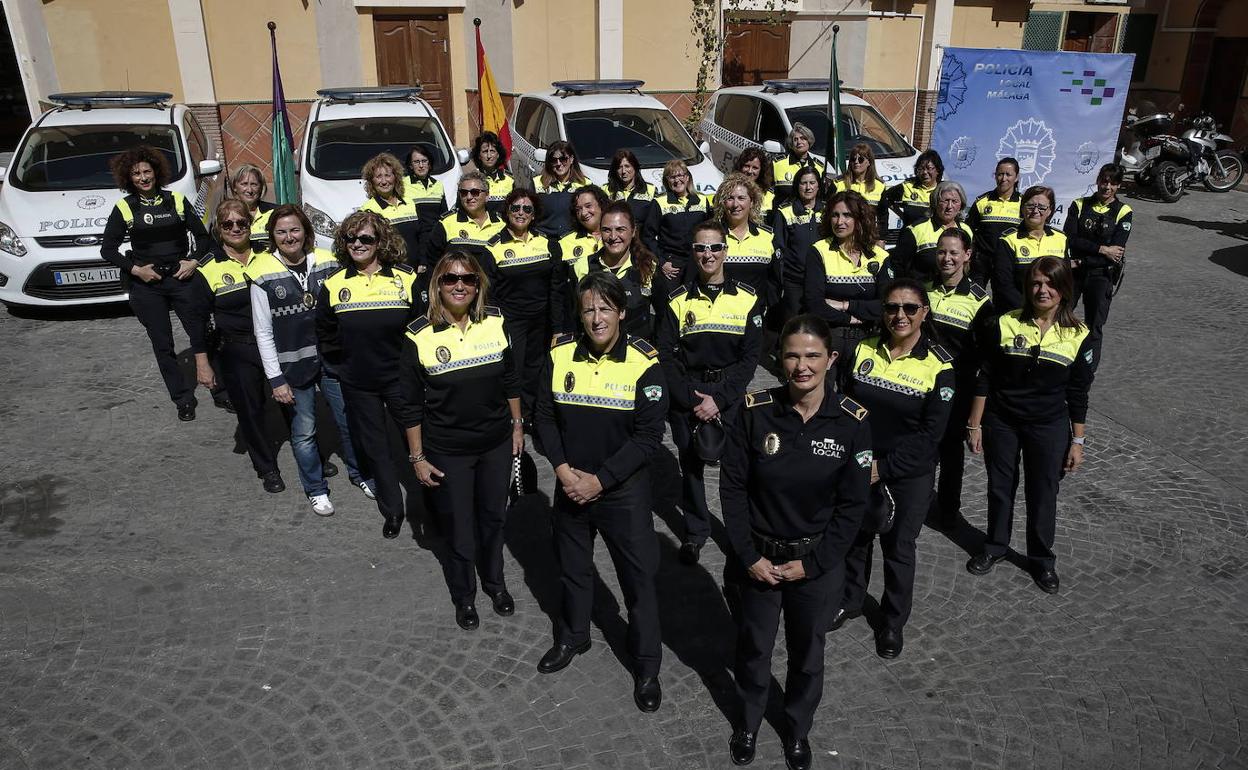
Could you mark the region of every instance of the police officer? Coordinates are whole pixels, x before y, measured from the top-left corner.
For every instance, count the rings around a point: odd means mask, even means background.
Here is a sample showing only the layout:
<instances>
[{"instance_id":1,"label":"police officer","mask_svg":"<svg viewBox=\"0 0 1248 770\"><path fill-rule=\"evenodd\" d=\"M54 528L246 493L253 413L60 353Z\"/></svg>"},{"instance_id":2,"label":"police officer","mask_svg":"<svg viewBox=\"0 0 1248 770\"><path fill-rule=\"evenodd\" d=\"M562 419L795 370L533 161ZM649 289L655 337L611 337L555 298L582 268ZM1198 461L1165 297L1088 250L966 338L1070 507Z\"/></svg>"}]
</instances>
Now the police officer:
<instances>
[{"instance_id":1,"label":"police officer","mask_svg":"<svg viewBox=\"0 0 1248 770\"><path fill-rule=\"evenodd\" d=\"M968 274L982 285L986 285L990 278L996 244L1002 235L1010 228L1017 228L1021 222L1021 197L1017 188L1019 169L1018 161L1010 156L998 161L994 172L995 188L979 196L972 205L966 220L974 235L973 244L974 257Z\"/></svg>"},{"instance_id":2,"label":"police officer","mask_svg":"<svg viewBox=\"0 0 1248 770\"><path fill-rule=\"evenodd\" d=\"M666 286L681 282L688 259L688 244L692 242L693 227L710 217L711 201L709 197L698 193L694 188L692 176L683 160L675 159L665 163L663 174L664 192L658 197L659 217L658 255L662 277Z\"/></svg>"},{"instance_id":3,"label":"police officer","mask_svg":"<svg viewBox=\"0 0 1248 770\"><path fill-rule=\"evenodd\" d=\"M961 222L961 214L966 202L965 193L961 185L953 181L941 181L931 195L930 216L902 229L896 245L891 253L893 269L896 275L910 277L923 282L934 280L937 272L936 261L937 236L949 228L961 228L969 235L973 232L969 225Z\"/></svg>"},{"instance_id":4,"label":"police officer","mask_svg":"<svg viewBox=\"0 0 1248 770\"><path fill-rule=\"evenodd\" d=\"M931 308L931 318L939 333L942 347L952 355L955 381L954 396L946 429L939 446L940 471L934 508L929 518L929 525L947 531L956 528L961 520L961 494L964 471L964 448L967 435L966 427L976 387L980 352L978 337L995 317L987 290L967 274L973 259L972 241L963 230L950 228L939 236L937 248L938 278L926 286Z\"/></svg>"},{"instance_id":5,"label":"police officer","mask_svg":"<svg viewBox=\"0 0 1248 770\"><path fill-rule=\"evenodd\" d=\"M719 187L714 200L714 218L726 231L729 250L725 265L726 276L754 287L768 310L781 300L783 263L777 250L772 230L761 223L765 212L770 212L759 187L744 174L730 173ZM686 269L686 280L696 277Z\"/></svg>"},{"instance_id":6,"label":"police officer","mask_svg":"<svg viewBox=\"0 0 1248 770\"><path fill-rule=\"evenodd\" d=\"M194 332L191 336L198 382L211 390L217 378L209 359L208 340L213 339L225 389L234 408L239 430L254 469L268 493L284 492L285 486L274 457L274 447L264 429L264 412L266 401L265 379L255 340L248 289L243 270L253 257L249 233L251 215L244 201L229 198L218 204L214 219L222 244L213 247L193 281ZM209 335L210 322L214 333Z\"/></svg>"},{"instance_id":7,"label":"police officer","mask_svg":"<svg viewBox=\"0 0 1248 770\"><path fill-rule=\"evenodd\" d=\"M405 245L405 257L411 260L411 265L415 267L420 232L419 213L413 200L405 199L404 170L398 158L387 151L373 157L364 165L361 174L367 199L358 210L375 212L385 218L397 230Z\"/></svg>"},{"instance_id":8,"label":"police officer","mask_svg":"<svg viewBox=\"0 0 1248 770\"><path fill-rule=\"evenodd\" d=\"M455 208L443 215L430 232L424 244L421 266L428 270L451 248L471 254L480 263L488 259L488 242L503 229L504 223L501 218L489 212L486 207L490 189L489 183L483 174L477 171L469 171L460 176L457 189L458 204ZM426 292L429 284L426 276L420 284Z\"/></svg>"},{"instance_id":9,"label":"police officer","mask_svg":"<svg viewBox=\"0 0 1248 770\"><path fill-rule=\"evenodd\" d=\"M656 187L641 178L641 166L632 150L622 149L615 151L608 172L607 195L613 201L627 201L633 213L633 217L639 229L642 243L654 253L658 254L659 208L657 204L658 192Z\"/></svg>"},{"instance_id":10,"label":"police officer","mask_svg":"<svg viewBox=\"0 0 1248 770\"><path fill-rule=\"evenodd\" d=\"M784 615L788 668L784 691L784 754L788 768L809 768L813 757L807 737L823 691L825 632L843 584L845 556L860 526L866 505L872 464L871 435L864 407L834 392L829 375L837 354L826 322L804 314L788 321L780 336L785 386L750 393L731 428L722 466L720 494L724 521L733 552L729 562L729 592L739 597L735 676L743 707L743 721L736 726L729 745L732 763L743 766L754 759L757 734L767 705L773 649L782 610Z\"/></svg>"},{"instance_id":11,"label":"police officer","mask_svg":"<svg viewBox=\"0 0 1248 770\"><path fill-rule=\"evenodd\" d=\"M800 313L803 304L805 288L805 264L808 251L819 236L819 206L823 196L822 174L816 169L808 166L798 170L792 181L794 195L791 201L777 208L773 217L774 243L781 256L783 276L782 280L781 319L786 321Z\"/></svg>"},{"instance_id":12,"label":"police officer","mask_svg":"<svg viewBox=\"0 0 1248 770\"><path fill-rule=\"evenodd\" d=\"M397 452L396 431L402 410L399 382L399 361L404 329L422 309L416 297L414 271L403 262L405 250L401 236L382 215L362 209L349 215L340 225L335 235L334 255L341 268L323 283L317 303L317 336L322 353L339 361L338 369L353 445L364 475L374 480L373 488L379 512L384 518L383 537L397 538L405 513L399 475L403 456Z\"/></svg>"},{"instance_id":13,"label":"police officer","mask_svg":"<svg viewBox=\"0 0 1248 770\"><path fill-rule=\"evenodd\" d=\"M805 272L805 305L807 311L824 319L831 327L838 359L848 359L856 347L881 317L879 294L888 277L888 254L876 244L875 216L866 200L855 192L837 192L829 198L822 213L819 239L807 251Z\"/></svg>"},{"instance_id":14,"label":"police officer","mask_svg":"<svg viewBox=\"0 0 1248 770\"><path fill-rule=\"evenodd\" d=\"M993 255L992 292L995 309L1000 313L1022 307L1026 288L1024 279L1032 262L1044 256L1069 259L1067 235L1049 225L1056 209L1056 197L1051 187L1031 186L1021 196L1022 221L1019 227L1007 229L997 242Z\"/></svg>"},{"instance_id":15,"label":"police officer","mask_svg":"<svg viewBox=\"0 0 1248 770\"><path fill-rule=\"evenodd\" d=\"M1115 288L1122 274L1126 243L1131 231L1133 216L1132 208L1116 197L1123 180L1124 169L1114 162L1103 166L1098 173L1096 194L1074 201L1066 216L1064 231L1068 239L1076 284L1075 305L1082 299L1084 306L1084 319L1088 326L1094 355L1094 367L1100 365L1104 323L1107 319Z\"/></svg>"},{"instance_id":16,"label":"police officer","mask_svg":"<svg viewBox=\"0 0 1248 770\"><path fill-rule=\"evenodd\" d=\"M581 168L574 149L571 144L563 140L557 140L549 145L541 174L533 179L534 188L542 205L544 216L537 226L538 231L550 237L560 238L573 228L571 198L582 187L591 184Z\"/></svg>"},{"instance_id":17,"label":"police officer","mask_svg":"<svg viewBox=\"0 0 1248 770\"><path fill-rule=\"evenodd\" d=\"M115 156L110 163L115 183L127 193L114 207L107 220L102 238L101 257L120 269L124 288L128 291L130 307L147 332L157 364L171 400L176 404L179 421L194 420L197 403L194 383L187 383L178 367L169 313L173 309L189 336L192 326L192 279L201 259L209 250L210 240L201 220L182 194L161 189L170 179L169 164L161 152L147 145L142 145ZM131 249L125 254L120 253L120 246L128 236Z\"/></svg>"},{"instance_id":18,"label":"police officer","mask_svg":"<svg viewBox=\"0 0 1248 770\"><path fill-rule=\"evenodd\" d=\"M418 144L413 146L408 155L408 176L405 188L412 204L417 210L416 243L421 244L436 225L438 221L448 210L444 185L438 178L432 175L435 152L426 145ZM421 269L425 265L414 265L419 261L421 254L418 246L417 250L408 252L408 264Z\"/></svg>"},{"instance_id":19,"label":"police officer","mask_svg":"<svg viewBox=\"0 0 1248 770\"><path fill-rule=\"evenodd\" d=\"M833 183L832 191L853 191L858 193L882 215L877 232L884 232L888 225L887 208L879 208L880 201L886 189L885 183L877 177L875 166L876 159L870 145L865 143L857 143L851 147L847 156L847 171Z\"/></svg>"},{"instance_id":20,"label":"police officer","mask_svg":"<svg viewBox=\"0 0 1248 770\"><path fill-rule=\"evenodd\" d=\"M595 533L601 533L615 564L629 617L628 650L633 662L634 700L640 710L651 713L661 706L661 688L658 677L662 651L655 580L660 555L653 525L648 461L662 440L668 397L656 349L646 341L625 334L622 323L627 313L624 285L608 271L594 271L577 285L583 334L563 337L553 346L537 405L537 429L543 450L555 471L554 529L563 596L554 645L543 655L537 669L544 674L559 671L590 647L589 631L594 585L593 546Z\"/></svg>"},{"instance_id":21,"label":"police officer","mask_svg":"<svg viewBox=\"0 0 1248 770\"><path fill-rule=\"evenodd\" d=\"M657 259L643 244L630 207L626 202L619 201L608 205L601 217L600 232L603 248L592 254L584 256L572 264L572 272L578 283L588 273L605 270L610 272L620 280L625 292L627 313L623 321L623 328L628 335L650 341L654 336L654 314L653 283L657 267ZM572 296L562 302L566 305L573 305L578 296Z\"/></svg>"},{"instance_id":22,"label":"police officer","mask_svg":"<svg viewBox=\"0 0 1248 770\"><path fill-rule=\"evenodd\" d=\"M242 163L230 177L229 186L231 196L245 204L251 223L250 237L252 242L251 249L259 253L269 248L266 231L267 223L275 204L261 199L267 189L262 171L256 166Z\"/></svg>"},{"instance_id":23,"label":"police officer","mask_svg":"<svg viewBox=\"0 0 1248 770\"><path fill-rule=\"evenodd\" d=\"M505 197L503 207L506 227L489 242L489 260L482 265L490 282L492 299L502 310L522 388L522 404L524 416L531 421L540 375L551 342L550 307L556 297L551 293L552 274L559 264L549 239L533 231L533 225L542 215L536 193L522 187L512 189Z\"/></svg>"},{"instance_id":24,"label":"police officer","mask_svg":"<svg viewBox=\"0 0 1248 770\"><path fill-rule=\"evenodd\" d=\"M722 432L724 425L731 425L757 366L762 336L763 308L752 287L724 277L723 263L728 249L723 229L715 222L703 222L694 227L691 248L692 260L699 270L697 279L672 291L659 318L657 344L672 403L669 419L679 456L682 478L682 507L686 532L679 552L682 563L695 564L711 530L703 476L705 460L696 440L698 432Z\"/></svg>"},{"instance_id":25,"label":"police officer","mask_svg":"<svg viewBox=\"0 0 1248 770\"><path fill-rule=\"evenodd\" d=\"M983 551L968 560L967 569L974 575L985 575L1007 554L1012 528L1015 498L1021 469L1025 475L1027 555L1032 576L1039 588L1050 595L1060 590L1053 549L1056 525L1056 505L1060 479L1082 465L1089 391L1094 375L1094 356L1088 328L1073 314L1073 277L1067 260L1043 256L1028 266L1024 307L1000 315L983 338L981 375L968 426L968 444L973 452L984 451L988 489L988 529Z\"/></svg>"},{"instance_id":26,"label":"police officer","mask_svg":"<svg viewBox=\"0 0 1248 770\"><path fill-rule=\"evenodd\" d=\"M505 584L503 552L508 477L512 456L520 453L524 442L520 405L520 383L500 310L487 304L488 280L477 261L466 252L450 251L433 267L430 305L426 315L409 325L400 367L409 457L420 483L430 489L430 503L443 524L449 540L449 552L443 562L444 576L455 608L457 625L467 631L478 627L476 570L497 614L508 617L514 613L514 601Z\"/></svg>"},{"instance_id":27,"label":"police officer","mask_svg":"<svg viewBox=\"0 0 1248 770\"><path fill-rule=\"evenodd\" d=\"M574 223L572 229L557 239L551 238L552 253L558 262L551 274L551 326L555 336L579 330L579 311L575 306L575 289L578 279L576 265L602 248L602 239L600 230L602 213L611 203L605 192L596 185L586 185L577 189L570 197L569 216ZM539 195L539 202L544 198Z\"/></svg>"},{"instance_id":28,"label":"police officer","mask_svg":"<svg viewBox=\"0 0 1248 770\"><path fill-rule=\"evenodd\" d=\"M774 178L771 160L759 147L747 147L737 158L733 166L733 173L743 174L758 187L761 197L758 206L760 220L769 217L775 206ZM718 191L716 195L716 202L719 196Z\"/></svg>"},{"instance_id":29,"label":"police officer","mask_svg":"<svg viewBox=\"0 0 1248 770\"><path fill-rule=\"evenodd\" d=\"M821 178L824 174L827 165L809 152L816 142L813 131L802 122L795 122L786 139L787 154L772 163L773 180L776 189L775 208L781 207L795 197L794 184L798 171L804 168L813 168Z\"/></svg>"},{"instance_id":30,"label":"police officer","mask_svg":"<svg viewBox=\"0 0 1248 770\"><path fill-rule=\"evenodd\" d=\"M903 630L913 606L916 541L930 507L938 445L945 430L954 394L953 356L937 343L930 316L930 303L922 284L903 277L890 284L883 302L884 322L882 332L859 343L845 382L845 392L870 411L873 441L872 479L877 497L890 498L895 510L892 527L878 535L884 562L884 588L881 601L882 623L875 630L876 652L882 658L895 658L903 651ZM869 583L876 530L861 529L846 557L846 589L831 627L837 628L846 621L861 614Z\"/></svg>"},{"instance_id":31,"label":"police officer","mask_svg":"<svg viewBox=\"0 0 1248 770\"><path fill-rule=\"evenodd\" d=\"M506 212L504 200L514 187L514 178L507 170L507 151L498 135L491 131L484 131L474 141L470 156L474 165L485 177L489 185L489 196L486 206L489 211L496 216L503 217Z\"/></svg>"},{"instance_id":32,"label":"police officer","mask_svg":"<svg viewBox=\"0 0 1248 770\"><path fill-rule=\"evenodd\" d=\"M900 217L903 229L920 221L928 216L930 211L930 197L939 182L943 180L944 164L938 152L929 148L919 155L914 166L915 175L887 189L881 198L879 206L880 216L885 217L890 209Z\"/></svg>"}]
</instances>

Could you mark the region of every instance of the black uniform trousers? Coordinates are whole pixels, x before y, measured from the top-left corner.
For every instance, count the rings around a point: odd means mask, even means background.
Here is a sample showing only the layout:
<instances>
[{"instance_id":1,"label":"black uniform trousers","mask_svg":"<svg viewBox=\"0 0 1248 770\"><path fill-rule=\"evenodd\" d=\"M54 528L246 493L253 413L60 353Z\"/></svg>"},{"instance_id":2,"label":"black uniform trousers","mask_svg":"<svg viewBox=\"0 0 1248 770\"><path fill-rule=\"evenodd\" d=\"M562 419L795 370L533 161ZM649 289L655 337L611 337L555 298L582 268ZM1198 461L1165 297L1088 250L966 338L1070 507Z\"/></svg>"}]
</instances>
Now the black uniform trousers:
<instances>
[{"instance_id":1,"label":"black uniform trousers","mask_svg":"<svg viewBox=\"0 0 1248 770\"><path fill-rule=\"evenodd\" d=\"M401 430L396 414L400 403L399 383L397 379L376 390L361 389L342 383L342 390L351 441L362 478L372 479L378 510L388 520L402 520L405 515L400 477L401 469L406 463L406 453L400 449L399 434Z\"/></svg>"},{"instance_id":2,"label":"black uniform trousers","mask_svg":"<svg viewBox=\"0 0 1248 770\"><path fill-rule=\"evenodd\" d=\"M179 281L171 275L149 284L129 277L124 278L129 295L129 304L136 317L146 329L158 367L171 399L179 406L197 403L194 395L195 383L186 381L178 366L169 312L172 308L188 335L193 318L193 294L191 281Z\"/></svg>"},{"instance_id":3,"label":"black uniform trousers","mask_svg":"<svg viewBox=\"0 0 1248 770\"><path fill-rule=\"evenodd\" d=\"M225 390L234 407L239 428L250 459L258 477L277 470L272 443L265 431L265 408L270 391L255 340L227 340L223 341L216 356Z\"/></svg>"},{"instance_id":4,"label":"black uniform trousers","mask_svg":"<svg viewBox=\"0 0 1248 770\"><path fill-rule=\"evenodd\" d=\"M505 328L521 380L521 400L522 412L527 418L532 419L538 386L544 364L550 353L552 335L549 316L544 315L531 318L515 318L505 317Z\"/></svg>"},{"instance_id":5,"label":"black uniform trousers","mask_svg":"<svg viewBox=\"0 0 1248 770\"><path fill-rule=\"evenodd\" d=\"M884 561L884 589L880 603L885 626L894 630L904 629L912 608L916 559L916 542L930 507L934 474L930 472L920 476L890 480L885 483L894 500L895 514L893 526L884 535L860 530L846 556L845 569L845 590L840 606L848 610L860 610L868 591L875 538L879 538Z\"/></svg>"},{"instance_id":6,"label":"black uniform trousers","mask_svg":"<svg viewBox=\"0 0 1248 770\"><path fill-rule=\"evenodd\" d=\"M1015 500L1021 469L1025 476L1026 516L1026 548L1034 570L1053 570L1055 558L1052 548L1055 538L1057 497L1065 459L1070 445L1069 423L1065 415L1046 423L1019 423L988 410L982 424L988 495L988 524L984 552L992 556L1005 556L1011 538Z\"/></svg>"},{"instance_id":7,"label":"black uniform trousers","mask_svg":"<svg viewBox=\"0 0 1248 770\"><path fill-rule=\"evenodd\" d=\"M1101 352L1103 336L1103 329L1108 317L1113 296L1114 285L1108 269L1101 268L1088 271L1082 276L1075 293L1077 300L1082 300L1084 307L1083 314L1085 323L1088 327L1090 344L1094 355L1091 366L1094 373L1101 362Z\"/></svg>"},{"instance_id":8,"label":"black uniform trousers","mask_svg":"<svg viewBox=\"0 0 1248 770\"><path fill-rule=\"evenodd\" d=\"M682 509L685 528L685 542L704 544L711 534L711 515L707 501L704 476L705 464L699 455L693 433L693 428L699 421L692 413L672 407L669 416L673 442L677 448L682 480ZM735 424L738 402L721 411L720 422L726 426Z\"/></svg>"},{"instance_id":9,"label":"black uniform trousers","mask_svg":"<svg viewBox=\"0 0 1248 770\"><path fill-rule=\"evenodd\" d=\"M782 582L774 587L753 579L737 568L732 579L740 584L740 618L736 645L735 678L743 708L744 729L757 733L763 720L769 693L772 657L781 615L783 611L788 665L784 688L784 709L789 739L801 739L807 737L823 693L825 635L844 578L839 566L819 576L792 582Z\"/></svg>"},{"instance_id":10,"label":"black uniform trousers","mask_svg":"<svg viewBox=\"0 0 1248 770\"><path fill-rule=\"evenodd\" d=\"M932 523L943 526L953 526L961 514L961 497L964 475L966 428L974 398L975 383L973 378L968 381L961 379L957 381L951 411L945 431L938 446L939 465L940 469Z\"/></svg>"},{"instance_id":11,"label":"black uniform trousers","mask_svg":"<svg viewBox=\"0 0 1248 770\"><path fill-rule=\"evenodd\" d=\"M865 338L876 328L876 323L850 326L832 326L831 330L833 346L838 355L834 367L834 371L838 385L842 385L852 373L849 369L858 343Z\"/></svg>"},{"instance_id":12,"label":"black uniform trousers","mask_svg":"<svg viewBox=\"0 0 1248 770\"><path fill-rule=\"evenodd\" d=\"M427 461L445 474L429 492L429 500L448 541L448 552L443 562L443 572L453 603L459 605L476 601L478 573L485 592L491 596L505 590L503 553L508 484L510 478L512 458L512 439L510 435L496 447L476 455L449 455L425 449Z\"/></svg>"},{"instance_id":13,"label":"black uniform trousers","mask_svg":"<svg viewBox=\"0 0 1248 770\"><path fill-rule=\"evenodd\" d=\"M629 620L627 646L634 663L633 674L639 678L658 676L662 654L656 582L659 559L659 549L652 518L649 474L643 470L584 507L569 500L559 484L555 492L554 529L557 555L561 569L562 611L556 635L557 642L575 647L589 641L593 599L594 575L593 555L595 534L601 533L616 570Z\"/></svg>"},{"instance_id":14,"label":"black uniform trousers","mask_svg":"<svg viewBox=\"0 0 1248 770\"><path fill-rule=\"evenodd\" d=\"M787 281L787 275L784 283L779 313L782 320L782 325L792 318L801 313L804 301L805 283L798 284Z\"/></svg>"}]
</instances>

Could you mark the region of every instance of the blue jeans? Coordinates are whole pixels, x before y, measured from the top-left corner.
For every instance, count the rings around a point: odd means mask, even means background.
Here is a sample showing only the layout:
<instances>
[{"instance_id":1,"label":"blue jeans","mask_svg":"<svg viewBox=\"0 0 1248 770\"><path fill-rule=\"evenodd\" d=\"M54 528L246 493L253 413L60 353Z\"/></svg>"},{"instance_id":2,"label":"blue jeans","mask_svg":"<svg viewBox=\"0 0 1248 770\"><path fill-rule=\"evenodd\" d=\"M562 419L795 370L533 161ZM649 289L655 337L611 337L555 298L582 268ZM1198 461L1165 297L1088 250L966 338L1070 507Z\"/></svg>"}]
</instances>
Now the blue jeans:
<instances>
[{"instance_id":1,"label":"blue jeans","mask_svg":"<svg viewBox=\"0 0 1248 770\"><path fill-rule=\"evenodd\" d=\"M319 383L321 390L340 433L341 445L340 454L346 464L349 478L355 485L362 481L368 481L371 488L373 479L364 479L355 451L346 415L346 409L340 381L328 373L323 372Z\"/></svg>"},{"instance_id":2,"label":"blue jeans","mask_svg":"<svg viewBox=\"0 0 1248 770\"><path fill-rule=\"evenodd\" d=\"M339 381L327 374L323 374L319 380L300 387L291 387L295 402L290 422L291 445L298 469L301 484L305 493L310 496L328 493L329 489L322 472L322 462L316 438L316 393L318 386L323 394L341 434L341 454L347 466L349 478L355 483L362 480L346 421L345 408Z\"/></svg>"}]
</instances>

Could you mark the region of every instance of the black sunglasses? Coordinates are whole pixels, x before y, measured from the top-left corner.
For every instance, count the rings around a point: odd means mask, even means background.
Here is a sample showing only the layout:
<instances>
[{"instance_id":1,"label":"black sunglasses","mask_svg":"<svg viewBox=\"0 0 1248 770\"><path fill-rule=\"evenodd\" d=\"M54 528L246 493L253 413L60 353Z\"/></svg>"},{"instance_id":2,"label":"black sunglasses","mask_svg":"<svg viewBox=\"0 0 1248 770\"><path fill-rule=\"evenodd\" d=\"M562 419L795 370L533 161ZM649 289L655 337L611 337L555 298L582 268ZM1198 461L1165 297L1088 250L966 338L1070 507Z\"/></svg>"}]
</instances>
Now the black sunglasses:
<instances>
[{"instance_id":1,"label":"black sunglasses","mask_svg":"<svg viewBox=\"0 0 1248 770\"><path fill-rule=\"evenodd\" d=\"M570 156L564 155L551 155L550 158L551 162L554 163L570 162L571 160Z\"/></svg>"},{"instance_id":2,"label":"black sunglasses","mask_svg":"<svg viewBox=\"0 0 1248 770\"><path fill-rule=\"evenodd\" d=\"M891 315L896 315L903 310L908 317L913 317L926 306L916 303L896 303L890 302L883 304L884 313Z\"/></svg>"},{"instance_id":3,"label":"black sunglasses","mask_svg":"<svg viewBox=\"0 0 1248 770\"><path fill-rule=\"evenodd\" d=\"M472 287L478 285L479 279L475 273L448 273L441 274L438 282L443 286L448 287L452 287L461 282L466 286Z\"/></svg>"},{"instance_id":4,"label":"black sunglasses","mask_svg":"<svg viewBox=\"0 0 1248 770\"><path fill-rule=\"evenodd\" d=\"M867 161L867 158L864 156L858 155L850 156L849 161L854 163Z\"/></svg>"},{"instance_id":5,"label":"black sunglasses","mask_svg":"<svg viewBox=\"0 0 1248 770\"><path fill-rule=\"evenodd\" d=\"M691 246L694 253L703 253L708 251L712 253L720 253L726 249L726 243L713 243L709 244L703 243L695 243Z\"/></svg>"},{"instance_id":6,"label":"black sunglasses","mask_svg":"<svg viewBox=\"0 0 1248 770\"><path fill-rule=\"evenodd\" d=\"M488 190L481 188L460 188L458 191L461 196L473 196L485 194Z\"/></svg>"},{"instance_id":7,"label":"black sunglasses","mask_svg":"<svg viewBox=\"0 0 1248 770\"><path fill-rule=\"evenodd\" d=\"M228 220L220 223L219 224L220 229L233 231L234 230L244 230L248 228L249 224L248 222L240 220Z\"/></svg>"},{"instance_id":8,"label":"black sunglasses","mask_svg":"<svg viewBox=\"0 0 1248 770\"><path fill-rule=\"evenodd\" d=\"M360 243L367 246L375 245L379 239L375 235L361 234L355 234L353 235L344 235L343 237L344 243L349 245L358 241Z\"/></svg>"},{"instance_id":9,"label":"black sunglasses","mask_svg":"<svg viewBox=\"0 0 1248 770\"><path fill-rule=\"evenodd\" d=\"M532 214L534 211L534 207L529 204L511 204L508 210L512 213L517 213L522 212L528 214Z\"/></svg>"}]
</instances>

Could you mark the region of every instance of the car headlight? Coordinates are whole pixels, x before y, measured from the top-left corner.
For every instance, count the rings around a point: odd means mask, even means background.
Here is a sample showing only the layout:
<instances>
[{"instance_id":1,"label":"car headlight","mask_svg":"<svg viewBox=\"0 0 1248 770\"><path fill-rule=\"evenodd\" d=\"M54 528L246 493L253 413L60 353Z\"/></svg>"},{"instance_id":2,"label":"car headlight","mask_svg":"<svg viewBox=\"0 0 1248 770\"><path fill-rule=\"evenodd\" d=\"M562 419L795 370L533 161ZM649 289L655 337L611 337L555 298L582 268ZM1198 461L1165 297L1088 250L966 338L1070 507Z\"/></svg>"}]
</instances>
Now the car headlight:
<instances>
[{"instance_id":1,"label":"car headlight","mask_svg":"<svg viewBox=\"0 0 1248 770\"><path fill-rule=\"evenodd\" d=\"M312 224L314 231L318 234L329 238L333 237L338 224L334 219L324 212L313 206L305 203L303 206L304 210Z\"/></svg>"},{"instance_id":2,"label":"car headlight","mask_svg":"<svg viewBox=\"0 0 1248 770\"><path fill-rule=\"evenodd\" d=\"M11 254L18 257L21 257L27 254L27 249L22 240L10 226L0 221L0 250Z\"/></svg>"}]
</instances>

